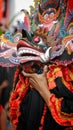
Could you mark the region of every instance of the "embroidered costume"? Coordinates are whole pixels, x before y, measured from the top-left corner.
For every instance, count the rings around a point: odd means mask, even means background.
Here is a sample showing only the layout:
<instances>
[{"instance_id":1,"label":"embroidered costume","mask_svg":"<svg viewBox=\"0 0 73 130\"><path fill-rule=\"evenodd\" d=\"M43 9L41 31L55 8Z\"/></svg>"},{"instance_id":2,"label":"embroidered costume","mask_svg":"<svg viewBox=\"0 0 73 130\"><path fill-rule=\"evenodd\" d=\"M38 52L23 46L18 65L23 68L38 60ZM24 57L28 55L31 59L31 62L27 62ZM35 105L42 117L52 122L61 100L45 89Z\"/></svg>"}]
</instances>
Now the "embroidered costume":
<instances>
[{"instance_id":1,"label":"embroidered costume","mask_svg":"<svg viewBox=\"0 0 73 130\"><path fill-rule=\"evenodd\" d=\"M11 50L11 54L10 51L9 52L10 56L6 59L5 60L6 53L2 52L0 58L1 56L2 61L0 64L4 65L4 60L6 66L8 62L8 65L12 67L14 66L18 66L18 68L15 74L14 81L14 86L10 99L10 115L11 121L14 126L14 130L67 130L73 130L73 5L73 1L71 0L63 0L65 1L59 0L52 0L48 0L46 3L45 1L40 5L39 6L39 10L37 14L36 13L34 19L36 20L38 19L37 24L36 22L37 27L33 33L31 35L32 29L30 33L25 29L21 29L22 33L22 38L19 38L18 42L17 42L14 47L14 44L11 49L11 43L8 49ZM48 105L50 106L50 110L40 95L37 91L33 89L29 82L29 78L24 77L22 73L23 66L25 70L25 71L30 73L34 73L34 72L39 74L42 73L42 69L45 64L48 65L47 79L48 83L48 89L51 93L50 101L48 101ZM1 43L0 47L4 47L5 46ZM6 42L7 44L6 48L8 48L8 42Z\"/></svg>"}]
</instances>

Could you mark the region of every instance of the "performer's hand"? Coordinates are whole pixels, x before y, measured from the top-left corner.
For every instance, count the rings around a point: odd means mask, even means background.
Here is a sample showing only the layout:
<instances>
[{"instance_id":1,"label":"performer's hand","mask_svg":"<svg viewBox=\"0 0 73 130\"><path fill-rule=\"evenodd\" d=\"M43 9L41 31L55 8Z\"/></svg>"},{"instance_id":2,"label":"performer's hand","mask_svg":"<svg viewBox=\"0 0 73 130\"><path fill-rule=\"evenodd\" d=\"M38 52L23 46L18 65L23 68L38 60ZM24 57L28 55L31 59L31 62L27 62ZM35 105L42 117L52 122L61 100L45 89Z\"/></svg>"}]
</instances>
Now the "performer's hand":
<instances>
[{"instance_id":1,"label":"performer's hand","mask_svg":"<svg viewBox=\"0 0 73 130\"><path fill-rule=\"evenodd\" d=\"M49 99L51 95L51 94L48 89L48 86L46 76L48 68L47 66L44 66L43 73L42 74L38 74L34 73L33 74L27 73L23 71L22 72L25 77L29 77L29 81L33 88L37 90L43 98L47 104L49 100Z\"/></svg>"},{"instance_id":2,"label":"performer's hand","mask_svg":"<svg viewBox=\"0 0 73 130\"><path fill-rule=\"evenodd\" d=\"M43 73L41 74L31 73L33 74L27 73L24 71L22 71L22 72L25 77L29 77L29 81L33 88L34 88L38 91L40 91L46 87L47 87L47 81L46 76L47 70L47 66L45 66L43 70Z\"/></svg>"},{"instance_id":3,"label":"performer's hand","mask_svg":"<svg viewBox=\"0 0 73 130\"><path fill-rule=\"evenodd\" d=\"M8 80L4 80L0 86L0 90L4 89L4 88L8 87L9 83Z\"/></svg>"}]
</instances>

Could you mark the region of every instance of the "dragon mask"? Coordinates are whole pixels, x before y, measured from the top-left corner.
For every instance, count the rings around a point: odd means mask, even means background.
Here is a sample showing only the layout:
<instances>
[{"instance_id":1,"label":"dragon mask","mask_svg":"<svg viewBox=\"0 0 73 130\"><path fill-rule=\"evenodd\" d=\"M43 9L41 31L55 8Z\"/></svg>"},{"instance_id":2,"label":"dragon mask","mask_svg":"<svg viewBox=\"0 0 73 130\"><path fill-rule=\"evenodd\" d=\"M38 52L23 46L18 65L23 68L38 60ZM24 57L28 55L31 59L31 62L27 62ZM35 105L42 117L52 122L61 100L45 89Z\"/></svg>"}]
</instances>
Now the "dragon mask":
<instances>
[{"instance_id":1,"label":"dragon mask","mask_svg":"<svg viewBox=\"0 0 73 130\"><path fill-rule=\"evenodd\" d=\"M72 48L73 40L73 34L70 35L66 37L61 41L56 39L56 37L51 35L47 35L46 38L46 40L44 40L44 38L40 36L36 35L32 37L28 34L28 32L23 30L23 38L19 39L18 42L19 43L14 43L12 44L7 41L7 45L3 45L6 43L3 44L3 39L1 39L1 41L0 45L2 50L1 49L0 56L1 60L0 64L2 64L6 66L8 65L11 66L15 66L21 64L28 63L32 61L33 62L37 62L35 63L39 62L43 64L47 64L48 62L52 62L57 64L66 65L72 63L73 61L72 56L73 58L73 46Z\"/></svg>"}]
</instances>

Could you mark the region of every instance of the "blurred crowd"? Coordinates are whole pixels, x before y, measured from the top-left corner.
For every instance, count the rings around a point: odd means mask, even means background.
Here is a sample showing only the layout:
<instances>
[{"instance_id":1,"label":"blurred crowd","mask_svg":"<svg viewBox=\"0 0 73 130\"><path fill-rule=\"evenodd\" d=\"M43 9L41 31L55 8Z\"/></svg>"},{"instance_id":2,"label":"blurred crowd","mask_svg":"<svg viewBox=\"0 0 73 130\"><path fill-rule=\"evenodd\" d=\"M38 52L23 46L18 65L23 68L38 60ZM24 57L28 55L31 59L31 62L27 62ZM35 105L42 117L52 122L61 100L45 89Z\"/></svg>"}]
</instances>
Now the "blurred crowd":
<instances>
[{"instance_id":1,"label":"blurred crowd","mask_svg":"<svg viewBox=\"0 0 73 130\"><path fill-rule=\"evenodd\" d=\"M14 78L14 73L16 69L16 67L11 68L7 67L9 68L1 67L0 65L0 130L10 130L10 120L9 109L10 111L9 106L9 104L10 94L13 88L13 78L14 80L13 76ZM4 12L1 12L0 13L1 17L0 15L0 36L6 32L10 30L9 29L8 24L5 23L3 19L5 19L5 22L7 18L6 17L5 12L8 12L6 11L7 7L6 9L7 4L7 0L2 1L5 2L4 6L5 4L4 10L5 8ZM12 33L15 34L13 33L17 32L17 28L18 27L14 26L12 28ZM0 2L0 6L1 8L1 4ZM3 13L3 15L1 15L1 13Z\"/></svg>"},{"instance_id":2,"label":"blurred crowd","mask_svg":"<svg viewBox=\"0 0 73 130\"><path fill-rule=\"evenodd\" d=\"M16 68L4 68L0 67L0 130L10 130L10 123L9 108L9 102L10 94L12 90L13 83L13 79L14 73Z\"/></svg>"}]
</instances>

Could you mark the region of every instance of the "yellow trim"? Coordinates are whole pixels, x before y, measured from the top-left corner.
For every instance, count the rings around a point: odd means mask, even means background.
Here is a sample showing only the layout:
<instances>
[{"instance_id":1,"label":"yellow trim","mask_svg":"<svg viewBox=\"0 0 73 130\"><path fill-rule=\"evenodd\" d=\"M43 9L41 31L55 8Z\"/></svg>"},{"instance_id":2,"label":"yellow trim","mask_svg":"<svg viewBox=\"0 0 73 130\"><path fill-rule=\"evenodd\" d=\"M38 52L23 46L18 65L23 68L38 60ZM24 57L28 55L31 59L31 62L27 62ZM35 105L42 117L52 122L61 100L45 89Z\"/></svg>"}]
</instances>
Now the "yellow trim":
<instances>
[{"instance_id":1,"label":"yellow trim","mask_svg":"<svg viewBox=\"0 0 73 130\"><path fill-rule=\"evenodd\" d=\"M71 22L68 26L67 31L71 28L69 27L73 27L73 22Z\"/></svg>"},{"instance_id":2,"label":"yellow trim","mask_svg":"<svg viewBox=\"0 0 73 130\"><path fill-rule=\"evenodd\" d=\"M66 113L61 111L58 104L59 103L59 99L57 99L56 97L56 103L55 101L56 106L55 104L56 108L56 109L58 113L57 113L60 118L68 120L73 120L73 117L69 116L72 114L68 114ZM60 100L62 101L63 99L62 97Z\"/></svg>"},{"instance_id":3,"label":"yellow trim","mask_svg":"<svg viewBox=\"0 0 73 130\"><path fill-rule=\"evenodd\" d=\"M73 81L73 74L70 70L69 72L69 75L72 81Z\"/></svg>"}]
</instances>

